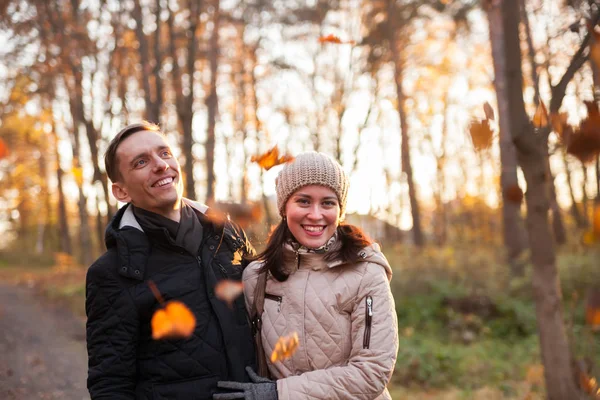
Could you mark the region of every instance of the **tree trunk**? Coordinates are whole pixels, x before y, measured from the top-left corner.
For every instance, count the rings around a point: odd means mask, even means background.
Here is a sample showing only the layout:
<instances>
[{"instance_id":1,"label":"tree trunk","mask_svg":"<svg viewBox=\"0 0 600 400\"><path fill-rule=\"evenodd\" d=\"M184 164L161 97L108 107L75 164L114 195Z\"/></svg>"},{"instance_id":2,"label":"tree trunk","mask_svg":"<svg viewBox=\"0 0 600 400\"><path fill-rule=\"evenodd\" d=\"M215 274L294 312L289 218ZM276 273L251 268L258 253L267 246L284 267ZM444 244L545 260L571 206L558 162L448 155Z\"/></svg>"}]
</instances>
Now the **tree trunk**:
<instances>
[{"instance_id":1,"label":"tree trunk","mask_svg":"<svg viewBox=\"0 0 600 400\"><path fill-rule=\"evenodd\" d=\"M579 209L577 201L574 194L572 181L570 168L568 162L566 151L562 150L561 153L561 157L563 162L563 166L565 170L567 184L571 201L571 212L576 223L578 228L583 228L585 225Z\"/></svg>"},{"instance_id":2,"label":"tree trunk","mask_svg":"<svg viewBox=\"0 0 600 400\"><path fill-rule=\"evenodd\" d=\"M142 82L142 87L144 91L145 109L145 118L151 122L158 123L159 121L159 116L153 101L150 80L152 76L152 65L150 61L149 46L147 37L143 30L143 14L140 2L140 0L134 0L134 6L132 16L136 22L136 26L135 31L137 40L139 45L138 50L140 58L140 62L142 69L140 78ZM157 26L159 25L159 21L157 21Z\"/></svg>"},{"instance_id":3,"label":"tree trunk","mask_svg":"<svg viewBox=\"0 0 600 400\"><path fill-rule=\"evenodd\" d=\"M587 167L584 163L580 163L582 171L582 199L581 204L582 202L583 216L583 221L585 226L588 226L589 222L589 209L588 200L589 198L587 192L587 184L588 180Z\"/></svg>"},{"instance_id":4,"label":"tree trunk","mask_svg":"<svg viewBox=\"0 0 600 400\"><path fill-rule=\"evenodd\" d=\"M504 36L502 24L502 15L499 3L490 2L487 8L489 23L490 38L495 75L494 82L498 107L498 114L501 169L500 183L502 196L502 207L503 237L512 276L521 276L524 271L524 264L520 260L520 256L527 246L527 238L521 214L521 204L509 198L510 191L519 187L517 173L517 157L511 135L511 131L506 77L506 66L504 52Z\"/></svg>"},{"instance_id":5,"label":"tree trunk","mask_svg":"<svg viewBox=\"0 0 600 400\"><path fill-rule=\"evenodd\" d=\"M178 61L178 55L175 45L177 41L174 24L173 11L169 10L168 24L169 28L169 46L173 69L173 82L176 99L176 106L179 123L182 131L182 152L184 156L185 162L183 166L183 172L185 177L184 188L185 194L188 198L196 200L195 185L193 170L194 160L192 151L193 141L192 131L194 90L194 81L193 77L195 69L194 67L196 59L197 45L196 31L198 26L200 5L200 1L189 0L190 19L190 32L187 49L186 72L189 78L188 81L189 87L185 95L182 86L182 73Z\"/></svg>"},{"instance_id":6,"label":"tree trunk","mask_svg":"<svg viewBox=\"0 0 600 400\"><path fill-rule=\"evenodd\" d=\"M518 0L506 0L501 3L505 43L504 56L506 63L506 74L511 132L517 151L517 158L522 168L527 184L526 202L527 206L527 223L533 266L533 289L536 306L536 313L547 395L550 400L580 399L580 394L574 382L571 364L571 355L563 319L560 284L556 266L554 242L548 219L549 204L549 172L547 166L548 150L546 137L535 134L533 127L526 112L524 103L519 30L519 7Z\"/></svg>"},{"instance_id":7,"label":"tree trunk","mask_svg":"<svg viewBox=\"0 0 600 400\"><path fill-rule=\"evenodd\" d=\"M404 67L398 47L399 45L396 41L397 30L392 28L390 34L391 51L395 69L395 79L397 98L397 107L401 128L401 154L402 170L406 175L408 185L412 219L413 223L412 231L415 245L419 247L423 246L425 241L422 230L416 185L414 181L410 155L410 150L408 120L405 111L406 98L402 86Z\"/></svg>"},{"instance_id":8,"label":"tree trunk","mask_svg":"<svg viewBox=\"0 0 600 400\"><path fill-rule=\"evenodd\" d=\"M53 149L56 162L57 191L58 193L58 225L59 229L58 236L60 239L60 246L61 252L72 255L73 254L66 209L66 204L63 186L63 177L64 173L60 165L60 154L58 150L58 138L54 121L52 121L52 129Z\"/></svg>"},{"instance_id":9,"label":"tree trunk","mask_svg":"<svg viewBox=\"0 0 600 400\"><path fill-rule=\"evenodd\" d=\"M207 178L206 187L206 203L210 205L214 203L215 199L215 173L214 169L215 131L218 102L217 87L219 52L220 0L215 0L213 19L213 29L209 43L209 54L208 56L211 76L210 80L209 93L206 99L206 104L208 113L207 118L207 136L205 145L206 163L206 174Z\"/></svg>"}]
</instances>

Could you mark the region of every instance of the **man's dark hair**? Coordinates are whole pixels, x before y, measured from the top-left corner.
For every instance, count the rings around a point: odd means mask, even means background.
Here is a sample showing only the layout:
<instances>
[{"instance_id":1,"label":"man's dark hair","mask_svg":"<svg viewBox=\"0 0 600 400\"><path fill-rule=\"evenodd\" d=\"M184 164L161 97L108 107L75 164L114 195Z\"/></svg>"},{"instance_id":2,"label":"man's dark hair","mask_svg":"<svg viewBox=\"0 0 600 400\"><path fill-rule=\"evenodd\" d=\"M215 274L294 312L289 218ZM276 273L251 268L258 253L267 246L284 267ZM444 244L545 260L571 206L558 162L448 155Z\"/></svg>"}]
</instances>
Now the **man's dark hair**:
<instances>
[{"instance_id":1,"label":"man's dark hair","mask_svg":"<svg viewBox=\"0 0 600 400\"><path fill-rule=\"evenodd\" d=\"M113 183L122 178L121 174L118 167L117 150L122 141L133 134L142 131L152 131L164 135L157 124L145 121L144 122L131 124L122 129L110 142L104 157L105 169L108 177Z\"/></svg>"}]
</instances>

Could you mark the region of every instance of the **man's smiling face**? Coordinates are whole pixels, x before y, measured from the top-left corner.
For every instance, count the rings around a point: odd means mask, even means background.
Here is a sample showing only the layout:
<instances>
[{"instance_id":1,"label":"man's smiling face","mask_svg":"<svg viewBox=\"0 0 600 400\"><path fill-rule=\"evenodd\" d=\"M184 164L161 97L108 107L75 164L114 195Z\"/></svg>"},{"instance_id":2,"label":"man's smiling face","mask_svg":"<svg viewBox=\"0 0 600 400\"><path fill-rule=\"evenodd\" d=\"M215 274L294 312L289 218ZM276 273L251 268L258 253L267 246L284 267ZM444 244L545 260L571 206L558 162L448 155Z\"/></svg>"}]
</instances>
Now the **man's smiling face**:
<instances>
[{"instance_id":1,"label":"man's smiling face","mask_svg":"<svg viewBox=\"0 0 600 400\"><path fill-rule=\"evenodd\" d=\"M183 190L180 165L174 157L168 144L162 134L152 131L142 131L132 134L121 142L116 152L118 169L121 177L112 187L113 193L120 202L130 202L138 207L161 215L179 221L179 211Z\"/></svg>"}]
</instances>

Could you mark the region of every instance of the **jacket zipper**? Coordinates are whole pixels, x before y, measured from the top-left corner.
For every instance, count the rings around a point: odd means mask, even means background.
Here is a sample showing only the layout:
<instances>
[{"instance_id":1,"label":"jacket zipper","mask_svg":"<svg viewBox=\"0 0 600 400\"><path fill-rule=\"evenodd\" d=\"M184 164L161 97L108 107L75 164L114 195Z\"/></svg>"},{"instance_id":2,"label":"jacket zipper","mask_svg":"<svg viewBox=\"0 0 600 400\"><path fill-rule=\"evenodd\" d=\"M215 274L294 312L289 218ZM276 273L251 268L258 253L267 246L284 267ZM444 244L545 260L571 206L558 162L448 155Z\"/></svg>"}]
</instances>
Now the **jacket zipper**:
<instances>
[{"instance_id":1,"label":"jacket zipper","mask_svg":"<svg viewBox=\"0 0 600 400\"><path fill-rule=\"evenodd\" d=\"M281 310L282 296L273 295L271 294L265 293L265 299L267 299L272 300L277 302L277 311L280 312Z\"/></svg>"},{"instance_id":2,"label":"jacket zipper","mask_svg":"<svg viewBox=\"0 0 600 400\"><path fill-rule=\"evenodd\" d=\"M370 344L371 328L373 312L373 300L371 296L366 296L366 308L365 327L365 331L363 345L363 349L369 349Z\"/></svg>"}]
</instances>

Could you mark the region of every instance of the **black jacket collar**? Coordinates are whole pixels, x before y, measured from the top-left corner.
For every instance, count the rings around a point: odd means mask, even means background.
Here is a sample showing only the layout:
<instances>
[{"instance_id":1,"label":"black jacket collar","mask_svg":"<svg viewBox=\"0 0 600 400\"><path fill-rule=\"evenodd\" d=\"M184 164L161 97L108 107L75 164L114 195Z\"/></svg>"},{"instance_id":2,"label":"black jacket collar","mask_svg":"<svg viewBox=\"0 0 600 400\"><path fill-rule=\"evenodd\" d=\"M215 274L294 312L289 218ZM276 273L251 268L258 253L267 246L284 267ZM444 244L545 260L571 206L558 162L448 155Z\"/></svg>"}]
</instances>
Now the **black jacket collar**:
<instances>
[{"instance_id":1,"label":"black jacket collar","mask_svg":"<svg viewBox=\"0 0 600 400\"><path fill-rule=\"evenodd\" d=\"M116 248L119 262L118 273L123 276L138 280L143 280L145 276L145 268L152 244L136 219L129 203L119 209L109 224L105 232L105 241L107 249ZM183 201L194 209L207 235L213 236L222 240L227 217L219 212L197 202L184 198ZM217 245L214 253L219 250Z\"/></svg>"}]
</instances>

